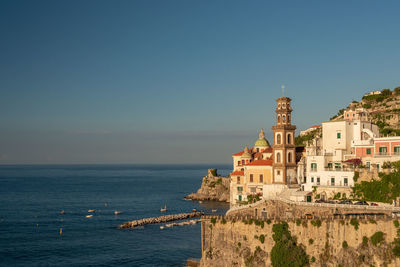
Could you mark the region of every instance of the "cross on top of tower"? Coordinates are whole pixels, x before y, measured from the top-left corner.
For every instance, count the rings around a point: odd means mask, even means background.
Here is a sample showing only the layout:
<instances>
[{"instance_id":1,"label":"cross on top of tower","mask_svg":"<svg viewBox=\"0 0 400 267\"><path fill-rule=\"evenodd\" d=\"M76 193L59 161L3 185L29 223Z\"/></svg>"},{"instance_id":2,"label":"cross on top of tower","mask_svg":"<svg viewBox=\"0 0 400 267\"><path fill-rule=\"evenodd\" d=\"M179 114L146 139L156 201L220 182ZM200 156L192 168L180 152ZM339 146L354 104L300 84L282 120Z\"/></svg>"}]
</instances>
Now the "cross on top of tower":
<instances>
[{"instance_id":1,"label":"cross on top of tower","mask_svg":"<svg viewBox=\"0 0 400 267\"><path fill-rule=\"evenodd\" d=\"M285 86L283 85L281 86L282 90L282 96L284 96L284 92Z\"/></svg>"}]
</instances>

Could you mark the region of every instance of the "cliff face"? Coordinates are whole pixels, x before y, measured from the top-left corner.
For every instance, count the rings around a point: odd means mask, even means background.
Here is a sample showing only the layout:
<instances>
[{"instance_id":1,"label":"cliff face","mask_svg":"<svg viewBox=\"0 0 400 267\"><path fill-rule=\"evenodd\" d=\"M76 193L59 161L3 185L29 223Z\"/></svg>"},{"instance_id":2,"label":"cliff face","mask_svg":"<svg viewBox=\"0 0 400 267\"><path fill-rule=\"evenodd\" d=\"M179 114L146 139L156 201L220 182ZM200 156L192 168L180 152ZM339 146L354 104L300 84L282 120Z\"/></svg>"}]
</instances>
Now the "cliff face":
<instances>
[{"instance_id":1,"label":"cliff face","mask_svg":"<svg viewBox=\"0 0 400 267\"><path fill-rule=\"evenodd\" d=\"M392 241L396 238L399 225L390 219L363 220L339 219L326 220L318 222L304 219L287 222L291 236L296 240L297 245L303 248L307 254L311 266L400 266L400 261L392 252L393 246ZM272 266L271 259L271 251L275 244L273 237L273 225L281 222L277 221L240 220L236 221L207 216L202 218L202 253L201 266ZM285 255L289 258L296 258L298 255ZM383 234L375 234L381 232Z\"/></svg>"},{"instance_id":2,"label":"cliff face","mask_svg":"<svg viewBox=\"0 0 400 267\"><path fill-rule=\"evenodd\" d=\"M222 177L217 175L217 169L209 169L207 176L204 176L202 182L200 189L196 193L192 193L184 198L186 199L197 200L209 200L216 201L229 202L229 195L230 177Z\"/></svg>"}]
</instances>

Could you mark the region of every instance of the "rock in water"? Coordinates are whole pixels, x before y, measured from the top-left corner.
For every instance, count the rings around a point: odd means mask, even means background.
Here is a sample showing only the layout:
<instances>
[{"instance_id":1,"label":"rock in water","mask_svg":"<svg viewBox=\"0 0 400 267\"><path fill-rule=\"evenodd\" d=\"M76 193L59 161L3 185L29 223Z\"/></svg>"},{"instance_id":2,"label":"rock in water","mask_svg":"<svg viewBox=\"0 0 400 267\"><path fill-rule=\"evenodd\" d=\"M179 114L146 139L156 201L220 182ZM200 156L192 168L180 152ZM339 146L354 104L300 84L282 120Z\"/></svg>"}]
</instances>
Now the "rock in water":
<instances>
[{"instance_id":1,"label":"rock in water","mask_svg":"<svg viewBox=\"0 0 400 267\"><path fill-rule=\"evenodd\" d=\"M226 202L229 202L229 197L230 177L226 177L218 176L217 169L209 169L207 176L203 177L202 185L201 186L197 193L192 193L186 196L185 195L185 199L196 200L202 200L200 201L206 200Z\"/></svg>"}]
</instances>

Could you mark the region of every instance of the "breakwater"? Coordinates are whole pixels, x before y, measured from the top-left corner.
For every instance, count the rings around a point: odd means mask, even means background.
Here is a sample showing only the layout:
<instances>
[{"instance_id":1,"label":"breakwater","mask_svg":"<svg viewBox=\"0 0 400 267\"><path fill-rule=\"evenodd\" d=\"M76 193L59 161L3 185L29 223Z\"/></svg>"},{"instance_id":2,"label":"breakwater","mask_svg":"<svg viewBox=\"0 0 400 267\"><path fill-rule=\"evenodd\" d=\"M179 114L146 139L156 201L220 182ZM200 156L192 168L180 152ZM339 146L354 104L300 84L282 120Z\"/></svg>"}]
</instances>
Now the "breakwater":
<instances>
[{"instance_id":1,"label":"breakwater","mask_svg":"<svg viewBox=\"0 0 400 267\"><path fill-rule=\"evenodd\" d=\"M139 226L143 226L149 224L165 223L166 222L181 220L191 218L197 217L201 217L205 213L203 212L193 212L189 213L185 213L166 215L157 217L145 218L137 220L130 221L123 224L118 227L122 229L129 228L134 228Z\"/></svg>"}]
</instances>

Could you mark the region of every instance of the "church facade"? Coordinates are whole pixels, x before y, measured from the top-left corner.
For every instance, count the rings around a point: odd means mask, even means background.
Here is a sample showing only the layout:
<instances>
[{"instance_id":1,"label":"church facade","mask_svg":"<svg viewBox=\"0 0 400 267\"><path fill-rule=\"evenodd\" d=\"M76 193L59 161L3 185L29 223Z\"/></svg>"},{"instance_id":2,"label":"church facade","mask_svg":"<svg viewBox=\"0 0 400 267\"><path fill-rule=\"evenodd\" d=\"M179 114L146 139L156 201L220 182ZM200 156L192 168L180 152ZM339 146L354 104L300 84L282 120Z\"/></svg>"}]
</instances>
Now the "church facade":
<instances>
[{"instance_id":1,"label":"church facade","mask_svg":"<svg viewBox=\"0 0 400 267\"><path fill-rule=\"evenodd\" d=\"M232 155L233 161L233 171L230 175L231 179L230 188L230 203L233 205L253 199L264 198L279 195L286 189L293 185L298 186L297 179L296 149L294 141L296 126L291 124L291 116L292 110L290 98L282 96L276 100L276 124L272 127L273 135L273 145L271 146L265 137L263 129L259 132L259 137L252 148L245 147L243 151L237 153Z\"/></svg>"}]
</instances>

